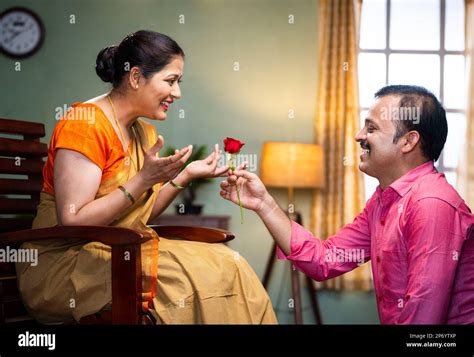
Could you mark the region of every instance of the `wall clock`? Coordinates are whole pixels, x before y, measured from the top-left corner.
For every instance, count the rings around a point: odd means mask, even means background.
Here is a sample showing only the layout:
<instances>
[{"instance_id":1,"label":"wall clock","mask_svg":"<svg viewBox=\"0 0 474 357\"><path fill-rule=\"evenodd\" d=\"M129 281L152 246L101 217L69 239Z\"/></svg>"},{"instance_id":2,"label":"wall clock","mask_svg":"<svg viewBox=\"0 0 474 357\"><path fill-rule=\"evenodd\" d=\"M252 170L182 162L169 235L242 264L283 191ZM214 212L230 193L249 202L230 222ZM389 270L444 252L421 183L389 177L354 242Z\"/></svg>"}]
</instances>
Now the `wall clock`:
<instances>
[{"instance_id":1,"label":"wall clock","mask_svg":"<svg viewBox=\"0 0 474 357\"><path fill-rule=\"evenodd\" d=\"M25 58L30 56L36 52L41 46L43 42L45 33L44 26L40 18L32 11L26 8L20 7L13 7L6 10L0 14L0 46L2 53L13 58Z\"/></svg>"}]
</instances>

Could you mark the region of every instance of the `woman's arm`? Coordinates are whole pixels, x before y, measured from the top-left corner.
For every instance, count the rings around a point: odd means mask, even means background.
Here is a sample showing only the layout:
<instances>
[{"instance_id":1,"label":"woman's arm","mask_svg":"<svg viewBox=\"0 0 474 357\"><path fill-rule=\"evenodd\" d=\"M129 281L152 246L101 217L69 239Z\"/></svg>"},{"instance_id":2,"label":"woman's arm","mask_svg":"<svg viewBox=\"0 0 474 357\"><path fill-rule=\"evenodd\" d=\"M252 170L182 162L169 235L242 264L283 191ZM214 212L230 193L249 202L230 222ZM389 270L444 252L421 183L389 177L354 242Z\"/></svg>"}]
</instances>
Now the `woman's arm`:
<instances>
[{"instance_id":1,"label":"woman's arm","mask_svg":"<svg viewBox=\"0 0 474 357\"><path fill-rule=\"evenodd\" d=\"M94 163L86 157L78 152L64 149L59 149L56 153L54 163L54 183L58 222L59 225L108 225L115 220L118 215L126 208L131 205L130 200L118 189L98 199L94 199L97 193L100 183L102 175L101 169ZM140 197L149 187L146 186L140 175L137 175L123 185L130 193L134 197Z\"/></svg>"},{"instance_id":2,"label":"woman's arm","mask_svg":"<svg viewBox=\"0 0 474 357\"><path fill-rule=\"evenodd\" d=\"M218 167L218 162L220 158L220 153L218 144L216 144L212 153L206 158L202 160L197 160L189 164L173 181L175 183L180 186L185 187L193 180L199 178L213 178L221 176L227 172L229 168L228 166ZM171 203L182 190L171 185L172 184L166 184L161 190L150 215L149 222L153 220L161 214Z\"/></svg>"},{"instance_id":3,"label":"woman's arm","mask_svg":"<svg viewBox=\"0 0 474 357\"><path fill-rule=\"evenodd\" d=\"M72 150L58 149L55 156L54 167L54 184L58 224L63 225L108 225L114 221L124 209L131 205L130 200L118 188L110 193L98 199L94 199L101 183L102 171L98 166L81 153ZM157 183L166 181L175 176L192 153L192 147L185 147L171 156L164 158L157 158L156 153L163 147L163 141L161 137L145 156L144 164L141 170L123 186L136 200L147 190Z\"/></svg>"},{"instance_id":4,"label":"woman's arm","mask_svg":"<svg viewBox=\"0 0 474 357\"><path fill-rule=\"evenodd\" d=\"M150 222L155 218L159 216L171 203L182 190L173 186L168 183L162 187L156 200L149 219L148 222ZM189 175L185 169L172 181L176 184L183 187L187 186L191 181Z\"/></svg>"}]
</instances>

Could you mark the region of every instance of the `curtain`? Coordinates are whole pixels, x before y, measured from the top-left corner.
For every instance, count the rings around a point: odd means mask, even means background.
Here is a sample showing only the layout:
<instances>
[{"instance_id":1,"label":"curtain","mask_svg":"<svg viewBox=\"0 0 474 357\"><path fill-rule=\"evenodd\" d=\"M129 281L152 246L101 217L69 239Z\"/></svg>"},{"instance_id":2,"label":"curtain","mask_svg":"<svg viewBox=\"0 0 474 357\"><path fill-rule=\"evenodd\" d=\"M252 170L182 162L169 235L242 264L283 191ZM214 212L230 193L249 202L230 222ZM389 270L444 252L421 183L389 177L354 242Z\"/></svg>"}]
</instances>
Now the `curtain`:
<instances>
[{"instance_id":1,"label":"curtain","mask_svg":"<svg viewBox=\"0 0 474 357\"><path fill-rule=\"evenodd\" d=\"M319 81L317 93L317 104L315 122L315 142L323 146L325 154L325 189L315 190L313 194L310 228L315 235L324 240L335 233L344 225L351 222L364 208L364 190L363 177L358 167L359 146L354 139L359 127L359 104L357 74L357 56L360 9L362 1L346 0L320 0L319 5ZM360 267L339 277L317 284L318 287L340 290L371 290L372 284L370 264L365 264Z\"/></svg>"},{"instance_id":2,"label":"curtain","mask_svg":"<svg viewBox=\"0 0 474 357\"><path fill-rule=\"evenodd\" d=\"M457 185L458 191L473 211L474 207L474 0L465 0L465 37L466 59L467 95L466 118L466 134L464 142L464 147L462 151L457 171Z\"/></svg>"}]
</instances>

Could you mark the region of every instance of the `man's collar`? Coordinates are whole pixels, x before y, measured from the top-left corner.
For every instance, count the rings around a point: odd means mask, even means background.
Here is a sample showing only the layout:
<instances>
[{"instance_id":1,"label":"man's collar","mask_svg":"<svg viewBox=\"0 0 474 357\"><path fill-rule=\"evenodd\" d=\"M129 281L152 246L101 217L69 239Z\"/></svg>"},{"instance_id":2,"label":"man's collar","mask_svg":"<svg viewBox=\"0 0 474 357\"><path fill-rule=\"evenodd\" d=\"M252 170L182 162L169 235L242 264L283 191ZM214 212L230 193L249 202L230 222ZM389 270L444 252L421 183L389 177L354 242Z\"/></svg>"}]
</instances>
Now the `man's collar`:
<instances>
[{"instance_id":1,"label":"man's collar","mask_svg":"<svg viewBox=\"0 0 474 357\"><path fill-rule=\"evenodd\" d=\"M389 187L403 197L410 189L417 180L419 178L433 172L437 172L433 165L433 161L430 160L412 169L389 185L388 189ZM382 190L379 184L377 188L378 195L380 195L387 190Z\"/></svg>"}]
</instances>

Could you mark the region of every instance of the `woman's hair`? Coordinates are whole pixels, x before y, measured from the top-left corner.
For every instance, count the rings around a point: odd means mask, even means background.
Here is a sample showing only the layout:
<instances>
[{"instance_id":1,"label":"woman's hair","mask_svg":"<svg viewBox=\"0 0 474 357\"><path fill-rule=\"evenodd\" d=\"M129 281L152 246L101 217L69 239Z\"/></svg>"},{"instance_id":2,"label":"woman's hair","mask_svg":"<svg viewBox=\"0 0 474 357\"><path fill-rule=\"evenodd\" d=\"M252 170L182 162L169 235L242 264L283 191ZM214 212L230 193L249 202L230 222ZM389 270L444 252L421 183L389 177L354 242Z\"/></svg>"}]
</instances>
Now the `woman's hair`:
<instances>
[{"instance_id":1,"label":"woman's hair","mask_svg":"<svg viewBox=\"0 0 474 357\"><path fill-rule=\"evenodd\" d=\"M104 48L98 53L96 61L96 73L103 81L112 83L114 88L118 87L121 83L125 75L130 71L132 67L137 66L145 78L151 77L154 73L158 72L176 57L180 56L184 58L184 52L178 44L171 38L163 34L152 31L140 30L125 37L118 46L116 45Z\"/></svg>"}]
</instances>

